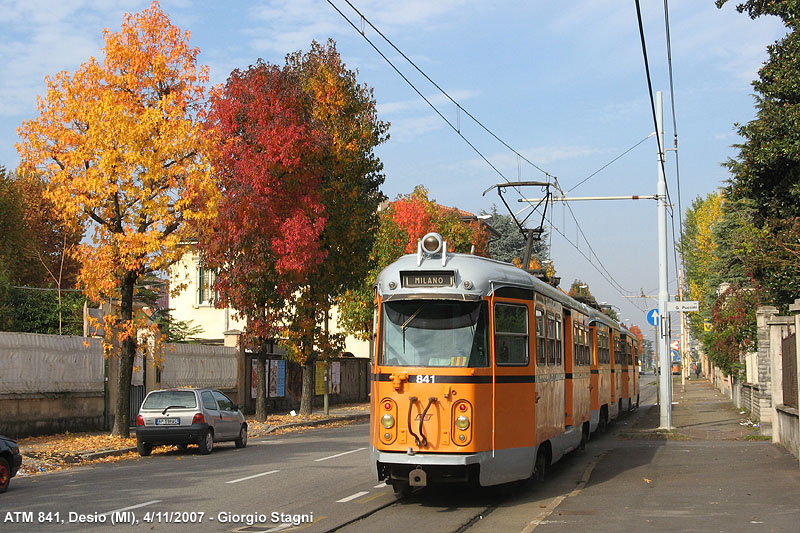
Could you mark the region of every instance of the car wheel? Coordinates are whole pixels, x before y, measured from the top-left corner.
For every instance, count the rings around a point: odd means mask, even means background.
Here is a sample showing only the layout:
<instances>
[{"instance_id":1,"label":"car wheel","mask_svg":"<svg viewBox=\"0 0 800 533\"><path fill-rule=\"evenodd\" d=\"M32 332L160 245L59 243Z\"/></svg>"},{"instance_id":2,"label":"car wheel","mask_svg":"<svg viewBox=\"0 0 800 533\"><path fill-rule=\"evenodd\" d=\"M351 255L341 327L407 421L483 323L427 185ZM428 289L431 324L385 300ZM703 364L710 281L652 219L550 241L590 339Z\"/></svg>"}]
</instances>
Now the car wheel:
<instances>
[{"instance_id":1,"label":"car wheel","mask_svg":"<svg viewBox=\"0 0 800 533\"><path fill-rule=\"evenodd\" d=\"M240 429L239 437L235 441L235 446L238 448L245 448L247 444L247 427L244 423Z\"/></svg>"},{"instance_id":2,"label":"car wheel","mask_svg":"<svg viewBox=\"0 0 800 533\"><path fill-rule=\"evenodd\" d=\"M11 474L10 468L8 463L5 458L0 457L0 493L7 491L9 485Z\"/></svg>"},{"instance_id":3,"label":"car wheel","mask_svg":"<svg viewBox=\"0 0 800 533\"><path fill-rule=\"evenodd\" d=\"M151 455L152 449L152 445L148 443L142 442L141 440L137 440L137 450L140 456L147 456Z\"/></svg>"},{"instance_id":4,"label":"car wheel","mask_svg":"<svg viewBox=\"0 0 800 533\"><path fill-rule=\"evenodd\" d=\"M209 428L201 438L198 443L200 450L202 454L209 454L212 452L214 444L213 437L213 433Z\"/></svg>"}]
</instances>

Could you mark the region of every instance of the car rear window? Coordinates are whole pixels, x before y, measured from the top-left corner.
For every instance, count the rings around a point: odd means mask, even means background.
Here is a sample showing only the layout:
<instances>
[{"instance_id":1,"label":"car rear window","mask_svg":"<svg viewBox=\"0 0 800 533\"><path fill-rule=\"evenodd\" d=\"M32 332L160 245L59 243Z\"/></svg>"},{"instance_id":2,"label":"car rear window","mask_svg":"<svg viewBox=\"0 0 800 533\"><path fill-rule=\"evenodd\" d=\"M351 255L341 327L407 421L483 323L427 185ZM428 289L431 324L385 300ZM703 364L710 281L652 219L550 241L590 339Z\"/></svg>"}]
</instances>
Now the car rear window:
<instances>
[{"instance_id":1,"label":"car rear window","mask_svg":"<svg viewBox=\"0 0 800 533\"><path fill-rule=\"evenodd\" d=\"M147 396L142 406L143 409L164 409L168 407L181 408L195 408L197 405L194 391L156 391Z\"/></svg>"}]
</instances>

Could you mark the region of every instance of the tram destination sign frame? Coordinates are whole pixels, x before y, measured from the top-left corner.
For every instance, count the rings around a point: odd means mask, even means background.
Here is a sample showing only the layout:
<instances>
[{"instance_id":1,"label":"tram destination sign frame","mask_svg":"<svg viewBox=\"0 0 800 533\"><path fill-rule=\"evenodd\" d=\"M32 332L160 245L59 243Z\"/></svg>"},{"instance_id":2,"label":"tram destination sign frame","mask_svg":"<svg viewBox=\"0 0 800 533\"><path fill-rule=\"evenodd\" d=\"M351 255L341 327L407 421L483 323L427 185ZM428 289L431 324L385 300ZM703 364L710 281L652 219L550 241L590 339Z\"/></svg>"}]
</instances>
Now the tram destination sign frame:
<instances>
[{"instance_id":1,"label":"tram destination sign frame","mask_svg":"<svg viewBox=\"0 0 800 533\"><path fill-rule=\"evenodd\" d=\"M401 282L401 286L405 288L426 288L453 287L455 284L455 271L414 271L412 272L400 272Z\"/></svg>"}]
</instances>

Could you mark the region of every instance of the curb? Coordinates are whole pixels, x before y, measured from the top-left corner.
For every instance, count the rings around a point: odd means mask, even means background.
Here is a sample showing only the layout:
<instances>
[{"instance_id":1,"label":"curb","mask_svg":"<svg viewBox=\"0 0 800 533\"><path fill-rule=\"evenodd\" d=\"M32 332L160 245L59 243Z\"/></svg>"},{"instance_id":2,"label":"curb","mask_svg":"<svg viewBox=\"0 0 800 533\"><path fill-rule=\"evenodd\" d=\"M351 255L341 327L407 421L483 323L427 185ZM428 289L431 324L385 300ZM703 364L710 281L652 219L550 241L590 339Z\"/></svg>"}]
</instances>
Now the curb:
<instances>
[{"instance_id":1,"label":"curb","mask_svg":"<svg viewBox=\"0 0 800 533\"><path fill-rule=\"evenodd\" d=\"M323 425L339 421L356 421L369 419L369 413L359 413L357 414L336 416L317 420L293 423L270 427L262 434L268 434L280 429L284 429L296 427L311 427ZM81 459L89 461L112 456L119 456L138 451L136 447L111 450L104 450L86 453L80 455Z\"/></svg>"},{"instance_id":2,"label":"curb","mask_svg":"<svg viewBox=\"0 0 800 533\"><path fill-rule=\"evenodd\" d=\"M312 427L340 421L349 421L368 420L370 415L367 413L360 413L358 414L337 416L328 418L304 422L291 423L278 426L270 426L263 434L268 434L280 429L283 429L295 427Z\"/></svg>"}]
</instances>

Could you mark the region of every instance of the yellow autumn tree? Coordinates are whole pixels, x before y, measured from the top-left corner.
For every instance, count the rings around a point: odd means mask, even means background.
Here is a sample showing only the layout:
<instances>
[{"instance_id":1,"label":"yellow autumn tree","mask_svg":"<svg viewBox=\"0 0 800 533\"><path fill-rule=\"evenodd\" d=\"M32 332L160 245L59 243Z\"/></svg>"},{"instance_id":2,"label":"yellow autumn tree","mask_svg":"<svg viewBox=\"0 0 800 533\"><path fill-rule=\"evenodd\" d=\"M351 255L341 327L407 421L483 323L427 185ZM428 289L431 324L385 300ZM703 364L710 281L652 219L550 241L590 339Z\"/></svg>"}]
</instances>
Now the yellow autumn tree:
<instances>
[{"instance_id":1,"label":"yellow autumn tree","mask_svg":"<svg viewBox=\"0 0 800 533\"><path fill-rule=\"evenodd\" d=\"M703 321L711 318L711 307L715 298L716 289L711 282L714 272L714 264L717 254L717 242L714 235L714 228L722 216L723 195L718 192L708 193L705 198L698 197L687 210L679 250L683 257L686 273L685 287L688 291L688 299L700 301L700 314L692 312L688 315L693 332L699 336L703 330Z\"/></svg>"},{"instance_id":2,"label":"yellow autumn tree","mask_svg":"<svg viewBox=\"0 0 800 533\"><path fill-rule=\"evenodd\" d=\"M114 339L107 339L107 354L120 356L118 388L113 435L129 435L129 391L137 339L134 309L134 287L145 274L163 270L180 257L179 242L186 237L189 221L200 223L214 216L215 183L210 179L202 124L207 68L197 66L198 49L189 47L189 34L174 26L155 1L141 13L127 14L119 32L104 31L103 62L91 58L73 74L64 71L46 79L47 95L38 99L38 118L23 123L18 132L21 139L17 146L24 170L35 171L46 177L48 195L65 220L78 221L87 229L87 237L75 253L81 264L79 285L90 298L118 302L119 315L106 317L105 330L113 332Z\"/></svg>"}]
</instances>

